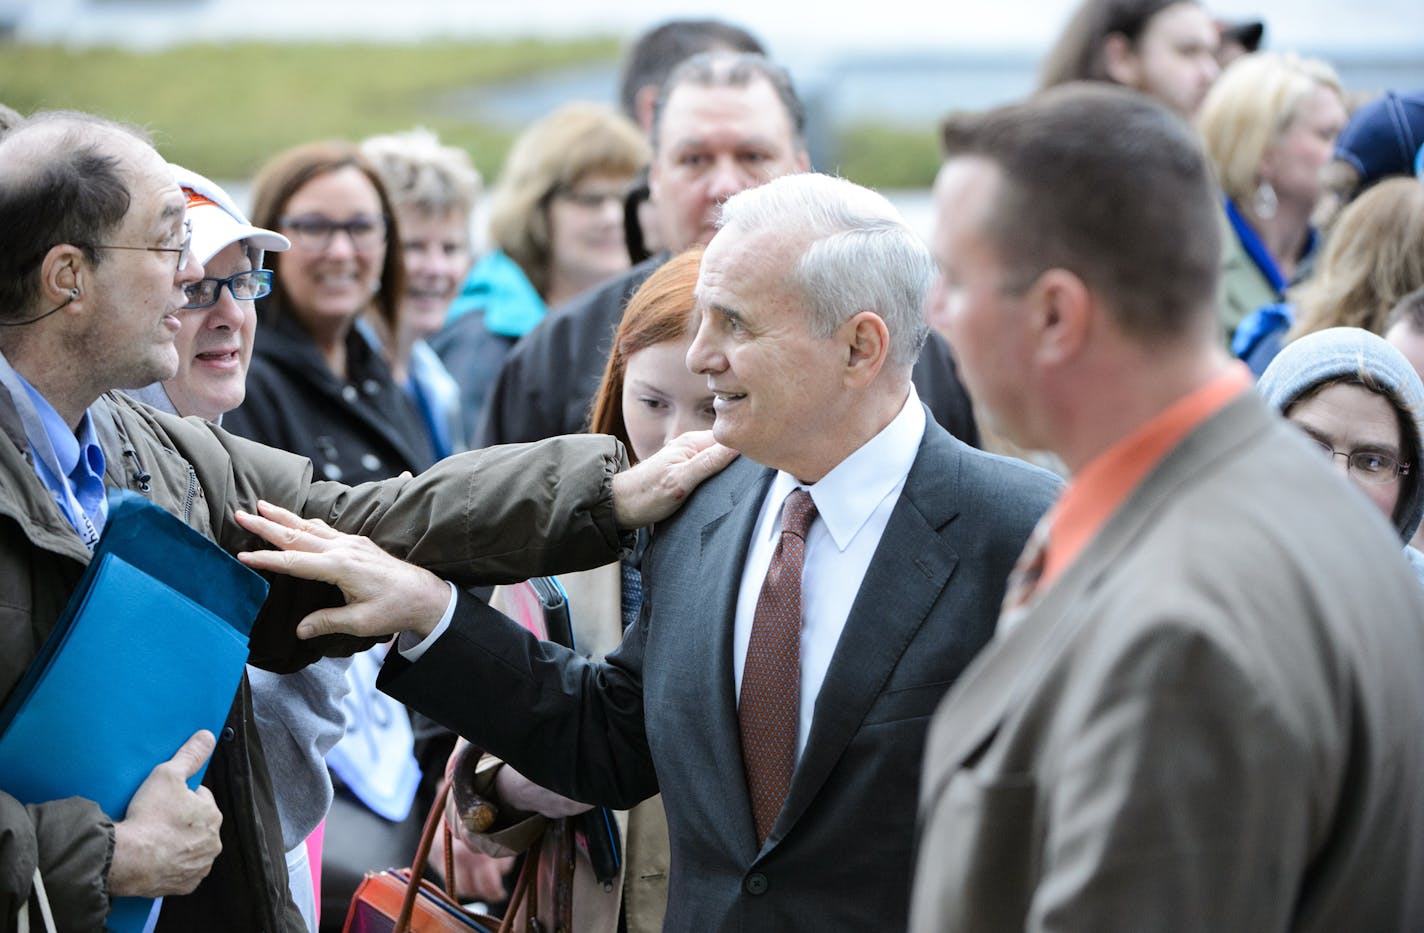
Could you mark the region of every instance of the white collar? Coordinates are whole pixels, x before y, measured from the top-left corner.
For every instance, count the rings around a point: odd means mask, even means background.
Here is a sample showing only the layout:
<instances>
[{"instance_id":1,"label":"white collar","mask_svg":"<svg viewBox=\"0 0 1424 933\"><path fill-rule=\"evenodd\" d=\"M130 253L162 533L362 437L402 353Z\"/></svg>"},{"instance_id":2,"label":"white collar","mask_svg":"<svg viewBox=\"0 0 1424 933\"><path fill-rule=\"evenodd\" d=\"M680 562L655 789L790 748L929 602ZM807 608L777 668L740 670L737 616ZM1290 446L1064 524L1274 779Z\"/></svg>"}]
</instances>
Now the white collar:
<instances>
[{"instance_id":1,"label":"white collar","mask_svg":"<svg viewBox=\"0 0 1424 933\"><path fill-rule=\"evenodd\" d=\"M838 550L844 551L878 506L887 496L899 489L913 464L924 435L927 417L912 383L900 411L885 428L839 463L817 483L807 487L789 473L778 471L768 492L768 500L777 510L795 488L807 488L828 531ZM766 532L769 537L779 534L780 522L766 522Z\"/></svg>"}]
</instances>

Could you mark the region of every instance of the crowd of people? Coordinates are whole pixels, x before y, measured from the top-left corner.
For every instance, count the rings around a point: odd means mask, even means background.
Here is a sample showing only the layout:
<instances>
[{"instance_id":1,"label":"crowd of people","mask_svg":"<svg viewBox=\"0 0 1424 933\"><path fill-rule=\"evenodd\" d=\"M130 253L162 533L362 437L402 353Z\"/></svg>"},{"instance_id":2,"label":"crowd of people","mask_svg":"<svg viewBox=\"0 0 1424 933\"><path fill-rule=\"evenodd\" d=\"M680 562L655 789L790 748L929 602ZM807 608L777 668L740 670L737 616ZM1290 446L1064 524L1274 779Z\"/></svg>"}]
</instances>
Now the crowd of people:
<instances>
[{"instance_id":1,"label":"crowd of people","mask_svg":"<svg viewBox=\"0 0 1424 933\"><path fill-rule=\"evenodd\" d=\"M669 20L628 49L618 107L570 101L524 129L489 190L467 154L421 129L295 146L257 172L249 212L195 166L170 165L141 131L89 113L0 111L0 689L15 691L55 628L107 523L109 489L142 494L267 577L272 589L251 632L249 662L220 735L200 730L151 772L122 814L85 799L24 800L0 786L0 930L102 930L115 897L154 898L146 930L340 931L364 873L411 863L428 811L447 822L425 870L457 897L533 930L1418 930L1424 923L1424 290L1424 89L1361 97L1324 61L1263 48L1263 23L1218 21L1199 0L1081 0L1026 100L944 119L930 243L878 192L813 169L792 77L746 29L715 20ZM543 641L513 618L522 581L553 575L566 595L574 647ZM617 863L609 870L571 820L607 807ZM486 802L492 820L474 828L444 792L455 781ZM540 893L508 905L518 876Z\"/></svg>"}]
</instances>

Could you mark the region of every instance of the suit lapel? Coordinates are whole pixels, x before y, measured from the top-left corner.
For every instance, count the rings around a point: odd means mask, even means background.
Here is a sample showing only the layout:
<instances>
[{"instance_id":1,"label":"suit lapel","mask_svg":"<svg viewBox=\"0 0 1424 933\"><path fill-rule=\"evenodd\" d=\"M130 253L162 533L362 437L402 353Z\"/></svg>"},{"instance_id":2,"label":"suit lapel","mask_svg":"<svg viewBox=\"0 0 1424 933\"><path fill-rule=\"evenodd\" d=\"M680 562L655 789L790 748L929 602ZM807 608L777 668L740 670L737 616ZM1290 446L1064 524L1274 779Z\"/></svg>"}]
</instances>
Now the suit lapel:
<instances>
[{"instance_id":1,"label":"suit lapel","mask_svg":"<svg viewBox=\"0 0 1424 933\"><path fill-rule=\"evenodd\" d=\"M923 442L856 597L819 694L807 744L794 775L787 802L767 841L771 844L783 837L814 799L946 586L959 557L944 535L945 526L958 512L955 493L961 454L950 437L930 419Z\"/></svg>"},{"instance_id":2,"label":"suit lapel","mask_svg":"<svg viewBox=\"0 0 1424 933\"><path fill-rule=\"evenodd\" d=\"M1156 466L1109 519L1090 544L1013 627L990 643L950 691L936 714L931 733L933 761L929 763L935 780L946 780L978 753L996 732L1015 703L1030 694L1048 666L1063 652L1087 616L1078 610L1166 504L1177 495L1182 485L1194 481L1212 461L1235 454L1235 449L1271 425L1260 400L1248 392L1191 433ZM926 793L933 794L936 788L925 786Z\"/></svg>"},{"instance_id":3,"label":"suit lapel","mask_svg":"<svg viewBox=\"0 0 1424 933\"><path fill-rule=\"evenodd\" d=\"M729 819L742 828L738 831L747 852L755 852L755 833L741 753L733 659L733 637L737 596L746 556L763 499L774 472L743 458L726 471L728 475L721 486L729 491L719 511L702 527L699 561L695 571L701 581L701 604L694 615L707 623L690 626L688 656L708 658L713 662L703 668L701 695L710 698L704 725L717 761L728 762L728 779L725 783Z\"/></svg>"}]
</instances>

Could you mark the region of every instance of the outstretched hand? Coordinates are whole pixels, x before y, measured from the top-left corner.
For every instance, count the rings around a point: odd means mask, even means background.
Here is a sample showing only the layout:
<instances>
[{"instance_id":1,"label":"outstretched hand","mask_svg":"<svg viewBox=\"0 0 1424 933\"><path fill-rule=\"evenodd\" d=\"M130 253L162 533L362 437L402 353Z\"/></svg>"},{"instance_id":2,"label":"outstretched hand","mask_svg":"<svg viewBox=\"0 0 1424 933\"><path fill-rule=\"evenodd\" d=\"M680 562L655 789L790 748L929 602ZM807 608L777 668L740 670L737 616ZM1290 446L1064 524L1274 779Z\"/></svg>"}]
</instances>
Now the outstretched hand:
<instances>
[{"instance_id":1,"label":"outstretched hand","mask_svg":"<svg viewBox=\"0 0 1424 933\"><path fill-rule=\"evenodd\" d=\"M616 523L623 528L641 527L663 519L674 513L690 493L704 480L725 468L737 455L737 451L714 442L711 430L684 433L668 443L656 454L613 478L613 503Z\"/></svg>"},{"instance_id":2,"label":"outstretched hand","mask_svg":"<svg viewBox=\"0 0 1424 933\"><path fill-rule=\"evenodd\" d=\"M426 570L393 557L366 538L337 531L318 519L306 519L275 505L260 500L257 515L239 510L234 514L239 525L279 549L242 552L237 557L249 567L332 584L342 591L347 605L316 610L298 623L296 634L305 639L339 632L364 637L382 637L409 630L423 637L433 630L449 604L450 586Z\"/></svg>"}]
</instances>

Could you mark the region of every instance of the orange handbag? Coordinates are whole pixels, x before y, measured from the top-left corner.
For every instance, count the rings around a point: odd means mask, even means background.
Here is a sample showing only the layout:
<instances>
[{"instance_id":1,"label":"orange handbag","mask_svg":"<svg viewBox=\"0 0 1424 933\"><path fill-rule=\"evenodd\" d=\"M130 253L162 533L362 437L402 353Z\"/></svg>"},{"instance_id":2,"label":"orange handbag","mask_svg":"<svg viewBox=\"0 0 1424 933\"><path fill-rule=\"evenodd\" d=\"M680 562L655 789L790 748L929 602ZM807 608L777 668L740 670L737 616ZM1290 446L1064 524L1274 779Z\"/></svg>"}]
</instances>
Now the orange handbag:
<instances>
[{"instance_id":1,"label":"orange handbag","mask_svg":"<svg viewBox=\"0 0 1424 933\"><path fill-rule=\"evenodd\" d=\"M505 921L466 909L449 893L422 877L436 831L446 831L447 879L452 876L449 831L444 825L443 815L451 784L448 778L442 786L427 818L411 868L368 873L355 893L346 918L343 933L494 933L514 933L514 921L521 905L527 905L526 917L537 915L538 843L529 851L510 900Z\"/></svg>"}]
</instances>

